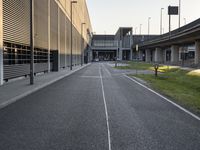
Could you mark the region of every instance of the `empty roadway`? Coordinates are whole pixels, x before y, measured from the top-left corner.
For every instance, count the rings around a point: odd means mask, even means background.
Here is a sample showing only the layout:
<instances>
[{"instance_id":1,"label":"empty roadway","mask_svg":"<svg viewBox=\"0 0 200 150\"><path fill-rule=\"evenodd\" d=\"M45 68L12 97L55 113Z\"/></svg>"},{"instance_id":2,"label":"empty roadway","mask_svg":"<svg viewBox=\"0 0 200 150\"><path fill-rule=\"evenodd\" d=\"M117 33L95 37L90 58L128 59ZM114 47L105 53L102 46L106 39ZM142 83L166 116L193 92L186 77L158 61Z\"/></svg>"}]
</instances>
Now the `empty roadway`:
<instances>
[{"instance_id":1,"label":"empty roadway","mask_svg":"<svg viewBox=\"0 0 200 150\"><path fill-rule=\"evenodd\" d=\"M41 90L30 95L0 110L0 149L3 150L112 150L199 150L200 146L200 121L176 107L162 98L127 78L121 72L117 73L110 66L105 63L93 63L93 64L57 82L46 87Z\"/></svg>"}]
</instances>

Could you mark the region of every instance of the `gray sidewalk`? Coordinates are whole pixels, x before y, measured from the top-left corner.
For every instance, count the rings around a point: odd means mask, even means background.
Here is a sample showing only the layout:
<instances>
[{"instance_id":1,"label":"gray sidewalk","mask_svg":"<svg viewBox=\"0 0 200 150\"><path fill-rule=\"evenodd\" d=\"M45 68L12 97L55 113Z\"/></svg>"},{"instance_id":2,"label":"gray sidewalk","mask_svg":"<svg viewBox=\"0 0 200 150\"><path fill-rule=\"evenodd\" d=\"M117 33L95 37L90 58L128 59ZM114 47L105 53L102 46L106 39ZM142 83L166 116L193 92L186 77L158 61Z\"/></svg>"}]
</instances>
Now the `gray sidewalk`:
<instances>
[{"instance_id":1,"label":"gray sidewalk","mask_svg":"<svg viewBox=\"0 0 200 150\"><path fill-rule=\"evenodd\" d=\"M89 64L82 66L83 67L79 66L73 67L73 69L71 72L69 69L65 69L61 70L58 72L52 72L40 75L35 76L34 81L35 82L34 85L30 85L29 82L30 79L29 78L21 79L14 81L9 82L4 84L5 85L0 86L0 109L7 106L8 105L15 102L20 99L43 88L63 78L68 76L81 69L91 64Z\"/></svg>"}]
</instances>

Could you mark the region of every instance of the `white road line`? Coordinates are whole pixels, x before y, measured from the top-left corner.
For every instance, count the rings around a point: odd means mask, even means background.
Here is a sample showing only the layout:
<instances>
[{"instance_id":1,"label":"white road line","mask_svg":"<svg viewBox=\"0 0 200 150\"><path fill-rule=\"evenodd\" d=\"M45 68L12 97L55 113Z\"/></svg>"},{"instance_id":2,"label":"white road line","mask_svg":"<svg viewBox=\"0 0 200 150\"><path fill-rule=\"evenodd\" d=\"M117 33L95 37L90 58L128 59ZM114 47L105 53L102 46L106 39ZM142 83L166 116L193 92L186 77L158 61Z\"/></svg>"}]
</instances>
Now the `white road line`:
<instances>
[{"instance_id":1,"label":"white road line","mask_svg":"<svg viewBox=\"0 0 200 150\"><path fill-rule=\"evenodd\" d=\"M111 78L111 73L110 72L104 65L103 63L103 66L105 70L108 74Z\"/></svg>"},{"instance_id":2,"label":"white road line","mask_svg":"<svg viewBox=\"0 0 200 150\"><path fill-rule=\"evenodd\" d=\"M79 76L82 78L95 78L99 79L101 77L97 76Z\"/></svg>"},{"instance_id":3,"label":"white road line","mask_svg":"<svg viewBox=\"0 0 200 150\"><path fill-rule=\"evenodd\" d=\"M107 127L108 141L109 150L111 150L111 139L110 132L109 119L107 107L106 99L105 98L105 94L103 81L101 71L100 64L99 66L99 71L101 83L103 97L105 110L106 117Z\"/></svg>"},{"instance_id":4,"label":"white road line","mask_svg":"<svg viewBox=\"0 0 200 150\"><path fill-rule=\"evenodd\" d=\"M200 121L200 117L199 117L191 112L182 107L174 102L165 97L151 89L146 86L142 84L130 77L126 75L124 75L125 77L136 83L146 89L150 91L160 97L164 99L165 100L178 108L191 116L199 121Z\"/></svg>"}]
</instances>

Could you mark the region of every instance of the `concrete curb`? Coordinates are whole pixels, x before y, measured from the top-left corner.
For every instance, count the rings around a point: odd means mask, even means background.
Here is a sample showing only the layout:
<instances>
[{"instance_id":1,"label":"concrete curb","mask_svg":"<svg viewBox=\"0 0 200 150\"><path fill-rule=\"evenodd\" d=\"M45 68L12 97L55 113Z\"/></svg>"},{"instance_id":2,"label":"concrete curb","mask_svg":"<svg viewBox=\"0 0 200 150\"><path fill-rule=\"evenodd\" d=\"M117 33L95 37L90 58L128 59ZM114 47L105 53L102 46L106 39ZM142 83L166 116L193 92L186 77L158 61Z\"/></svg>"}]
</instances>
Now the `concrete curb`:
<instances>
[{"instance_id":1,"label":"concrete curb","mask_svg":"<svg viewBox=\"0 0 200 150\"><path fill-rule=\"evenodd\" d=\"M71 75L76 72L83 69L88 66L92 64L90 63L86 65L81 67L69 72L66 74L57 78L46 83L35 88L34 88L31 90L17 96L8 100L7 101L0 104L0 109L2 109L11 104L12 104L25 97L42 89L62 79L66 77Z\"/></svg>"}]
</instances>

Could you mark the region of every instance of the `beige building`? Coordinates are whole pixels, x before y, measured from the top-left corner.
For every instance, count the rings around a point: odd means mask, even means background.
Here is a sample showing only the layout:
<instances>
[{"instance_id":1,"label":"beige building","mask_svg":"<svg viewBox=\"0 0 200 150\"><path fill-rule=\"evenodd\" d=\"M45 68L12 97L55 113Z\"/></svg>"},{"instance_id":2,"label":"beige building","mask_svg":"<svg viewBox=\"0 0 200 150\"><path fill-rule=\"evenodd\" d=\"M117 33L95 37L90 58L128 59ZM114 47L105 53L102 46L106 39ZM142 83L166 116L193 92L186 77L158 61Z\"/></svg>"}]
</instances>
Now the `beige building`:
<instances>
[{"instance_id":1,"label":"beige building","mask_svg":"<svg viewBox=\"0 0 200 150\"><path fill-rule=\"evenodd\" d=\"M72 25L73 23L72 32L72 65L79 65L83 62L84 54L88 47L90 42L92 29L88 12L87 5L85 0L77 0L77 3L71 3L71 0L32 0L33 4L33 14L34 60L34 72L37 73L41 72L58 71L62 68L71 67L71 7L72 9ZM31 0L0 0L0 84L10 79L23 76L27 76L30 72L30 6Z\"/></svg>"}]
</instances>

